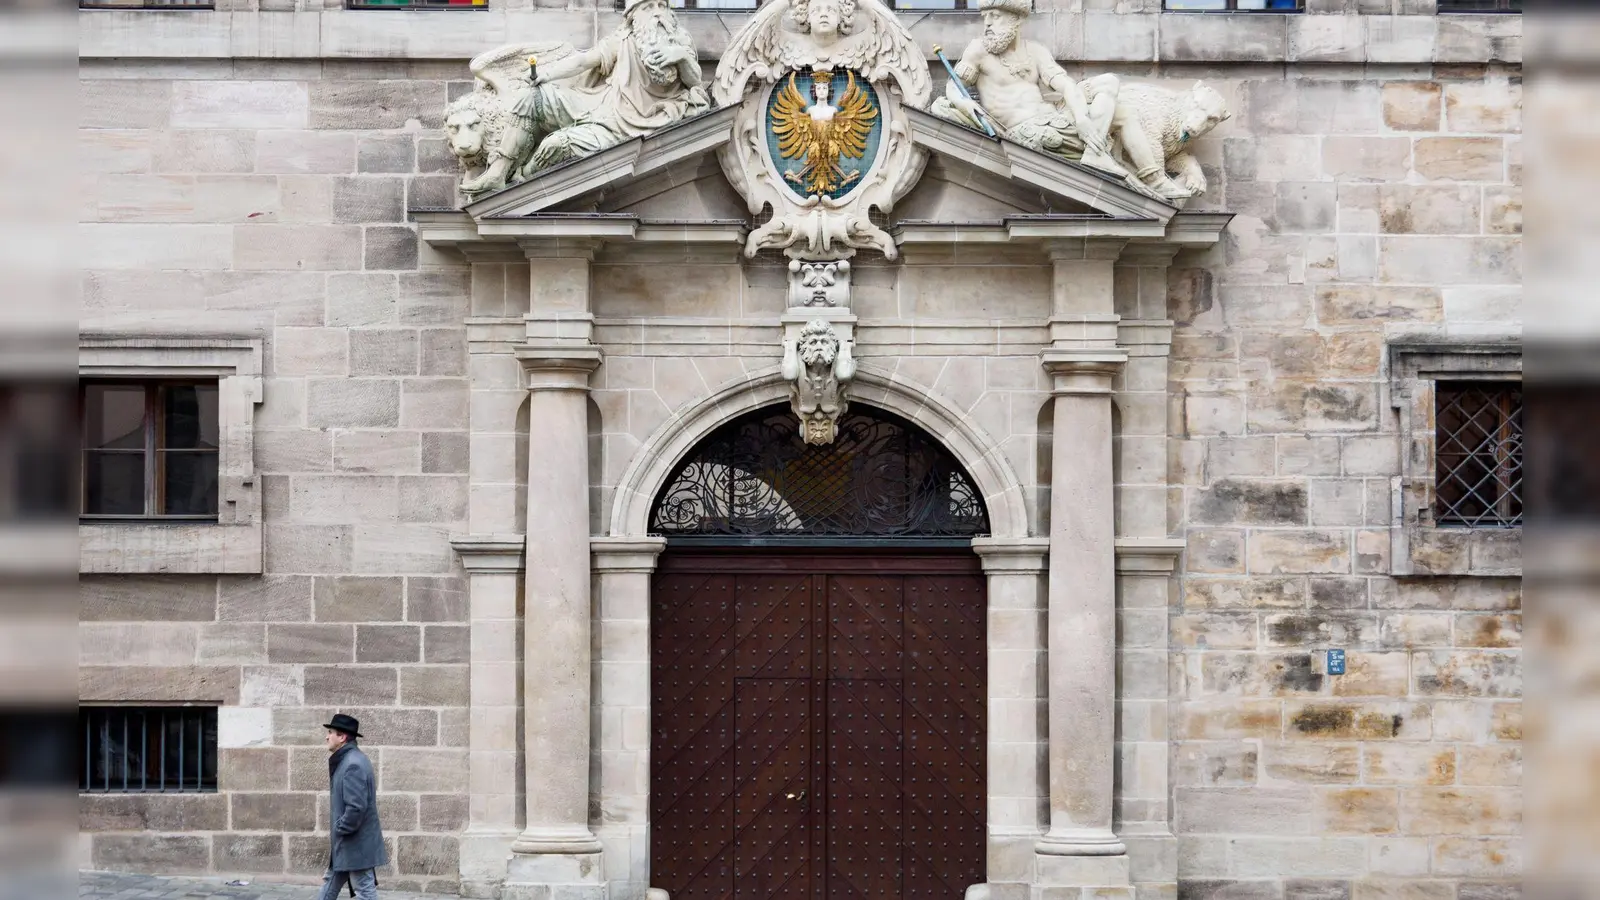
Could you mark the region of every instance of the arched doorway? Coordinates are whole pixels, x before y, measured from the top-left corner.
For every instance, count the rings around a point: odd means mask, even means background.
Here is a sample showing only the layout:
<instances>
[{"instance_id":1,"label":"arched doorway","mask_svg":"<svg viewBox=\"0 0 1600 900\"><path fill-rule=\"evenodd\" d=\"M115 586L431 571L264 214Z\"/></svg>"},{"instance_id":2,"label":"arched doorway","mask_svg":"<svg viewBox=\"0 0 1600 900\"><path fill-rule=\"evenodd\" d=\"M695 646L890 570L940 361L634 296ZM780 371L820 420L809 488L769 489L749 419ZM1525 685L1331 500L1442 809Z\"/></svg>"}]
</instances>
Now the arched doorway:
<instances>
[{"instance_id":1,"label":"arched doorway","mask_svg":"<svg viewBox=\"0 0 1600 900\"><path fill-rule=\"evenodd\" d=\"M794 417L782 405L758 409L723 424L685 455L653 502L649 530L669 537L651 589L651 882L678 900L798 898L959 898L967 886L985 880L986 585L970 540L989 531L987 510L971 476L937 440L903 418L857 403L841 421L837 442L822 448L802 443Z\"/></svg>"}]
</instances>

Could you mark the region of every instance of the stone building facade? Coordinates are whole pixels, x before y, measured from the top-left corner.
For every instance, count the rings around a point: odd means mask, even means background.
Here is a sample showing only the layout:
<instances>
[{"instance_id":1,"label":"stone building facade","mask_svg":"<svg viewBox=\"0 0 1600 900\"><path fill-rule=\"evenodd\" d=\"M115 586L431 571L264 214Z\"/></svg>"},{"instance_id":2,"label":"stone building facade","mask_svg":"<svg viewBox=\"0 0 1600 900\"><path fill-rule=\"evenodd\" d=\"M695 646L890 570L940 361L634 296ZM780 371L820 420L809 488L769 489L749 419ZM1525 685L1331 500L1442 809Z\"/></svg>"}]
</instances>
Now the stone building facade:
<instances>
[{"instance_id":1,"label":"stone building facade","mask_svg":"<svg viewBox=\"0 0 1600 900\"><path fill-rule=\"evenodd\" d=\"M982 494L988 527L971 545L987 589L983 882L994 897L1481 899L1515 896L1521 872L1520 527L1445 527L1434 503L1440 385L1520 380L1521 22L1517 16L1444 15L1431 0L1311 0L1301 14L1175 14L1155 0L1038 0L1024 30L1073 73L1216 88L1233 116L1194 146L1211 188L1178 211L1092 173L905 110L925 171L888 221L900 254L856 257L846 314L858 362L850 409L887 414L936 438ZM85 521L81 528L80 697L84 707L216 707L214 791L131 793L88 784L80 805L84 867L305 878L321 874L328 822L321 723L338 710L361 718L392 851L385 886L458 889L468 896L642 898L652 882L650 750L666 710L652 703L652 589L673 549L651 520L659 492L719 425L790 400L780 367L792 276L778 253L740 254L752 220L717 162L732 116L718 111L463 206L442 114L473 86L466 62L484 48L537 36L588 47L622 21L610 5L495 2L477 11L371 11L313 0L219 0L217 10L81 12L82 363L85 380L216 380L219 455L215 522ZM942 91L933 45L961 46L980 31L976 13L899 11ZM749 13L680 10L708 76ZM1345 650L1345 674L1328 672L1328 649Z\"/></svg>"}]
</instances>

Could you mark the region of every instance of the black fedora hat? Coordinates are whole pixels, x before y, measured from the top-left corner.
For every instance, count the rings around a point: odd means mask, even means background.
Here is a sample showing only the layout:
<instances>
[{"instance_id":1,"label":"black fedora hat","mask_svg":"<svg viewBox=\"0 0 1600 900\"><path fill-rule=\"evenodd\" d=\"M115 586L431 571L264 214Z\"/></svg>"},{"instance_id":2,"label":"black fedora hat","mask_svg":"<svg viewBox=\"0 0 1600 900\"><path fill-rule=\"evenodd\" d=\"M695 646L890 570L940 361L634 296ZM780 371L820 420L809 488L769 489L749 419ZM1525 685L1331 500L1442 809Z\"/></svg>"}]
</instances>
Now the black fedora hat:
<instances>
[{"instance_id":1,"label":"black fedora hat","mask_svg":"<svg viewBox=\"0 0 1600 900\"><path fill-rule=\"evenodd\" d=\"M325 724L325 728L337 730L351 735L357 738L363 737L359 732L359 721L348 715L340 713L334 715L329 723Z\"/></svg>"}]
</instances>

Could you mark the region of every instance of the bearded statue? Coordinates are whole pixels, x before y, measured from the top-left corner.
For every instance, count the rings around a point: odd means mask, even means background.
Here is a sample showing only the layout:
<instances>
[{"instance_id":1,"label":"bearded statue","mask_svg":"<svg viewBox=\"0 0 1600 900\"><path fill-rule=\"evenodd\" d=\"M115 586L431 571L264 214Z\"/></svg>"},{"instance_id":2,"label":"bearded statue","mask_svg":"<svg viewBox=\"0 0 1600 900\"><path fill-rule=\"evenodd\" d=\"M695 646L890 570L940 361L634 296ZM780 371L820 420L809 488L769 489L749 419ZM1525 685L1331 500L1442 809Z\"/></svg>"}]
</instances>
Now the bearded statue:
<instances>
[{"instance_id":1,"label":"bearded statue","mask_svg":"<svg viewBox=\"0 0 1600 900\"><path fill-rule=\"evenodd\" d=\"M792 386L792 408L800 421L800 433L806 444L821 445L831 444L837 436L837 422L847 409L847 390L856 368L849 341L842 341L827 320L816 319L806 324L797 337L785 342L781 373Z\"/></svg>"}]
</instances>

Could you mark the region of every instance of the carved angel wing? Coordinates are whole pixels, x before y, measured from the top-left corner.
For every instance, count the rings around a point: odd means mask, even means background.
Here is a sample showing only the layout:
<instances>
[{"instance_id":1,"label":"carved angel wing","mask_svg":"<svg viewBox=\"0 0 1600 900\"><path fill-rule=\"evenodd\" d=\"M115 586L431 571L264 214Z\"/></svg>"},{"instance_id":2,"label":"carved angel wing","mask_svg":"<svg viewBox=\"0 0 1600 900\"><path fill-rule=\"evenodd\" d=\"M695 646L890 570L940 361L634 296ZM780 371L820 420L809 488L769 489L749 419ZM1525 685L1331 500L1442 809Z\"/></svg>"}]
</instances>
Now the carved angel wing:
<instances>
[{"instance_id":1,"label":"carved angel wing","mask_svg":"<svg viewBox=\"0 0 1600 900\"><path fill-rule=\"evenodd\" d=\"M740 103L751 78L762 81L776 79L781 29L789 10L789 0L774 0L761 7L747 24L733 38L721 56L712 82L712 96L718 107Z\"/></svg>"},{"instance_id":2,"label":"carved angel wing","mask_svg":"<svg viewBox=\"0 0 1600 900\"><path fill-rule=\"evenodd\" d=\"M858 0L855 29L858 33L868 26L873 32L871 66L861 70L875 84L891 77L898 87L903 102L923 110L931 100L932 86L927 59L906 28L882 0Z\"/></svg>"},{"instance_id":3,"label":"carved angel wing","mask_svg":"<svg viewBox=\"0 0 1600 900\"><path fill-rule=\"evenodd\" d=\"M778 102L773 113L773 132L778 138L778 147L781 157L785 159L803 158L814 149L817 137L815 126L807 110L807 105L797 86L795 73L791 73L787 83L781 88Z\"/></svg>"},{"instance_id":4,"label":"carved angel wing","mask_svg":"<svg viewBox=\"0 0 1600 900\"><path fill-rule=\"evenodd\" d=\"M833 140L841 155L856 158L863 157L867 144L867 138L879 112L871 104L869 96L856 83L855 76L852 71L848 76L847 87L839 109L833 120Z\"/></svg>"}]
</instances>

